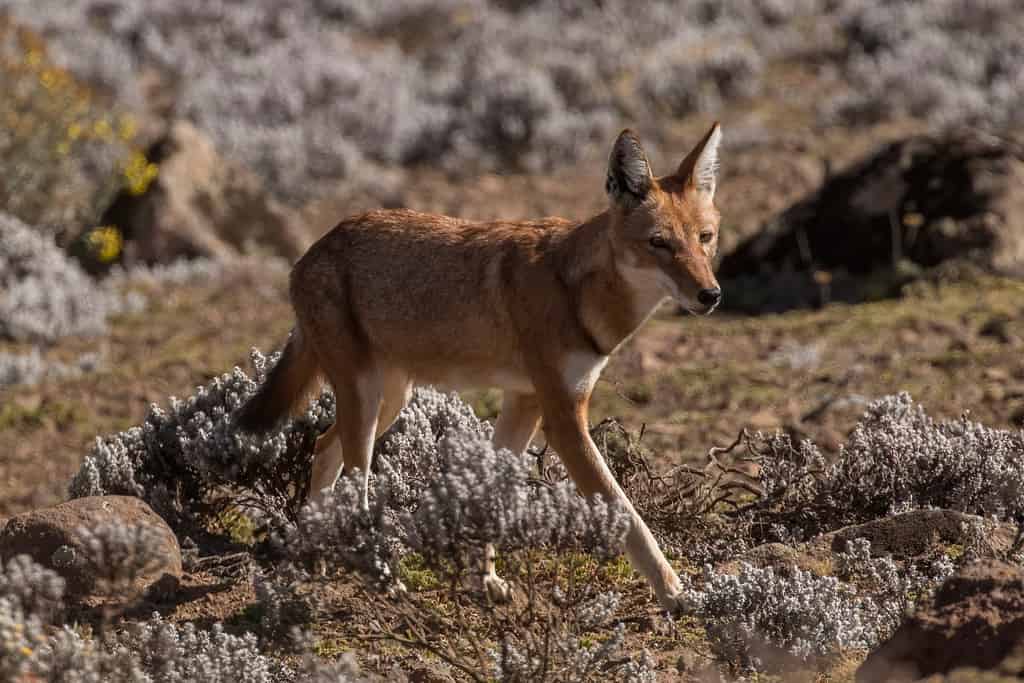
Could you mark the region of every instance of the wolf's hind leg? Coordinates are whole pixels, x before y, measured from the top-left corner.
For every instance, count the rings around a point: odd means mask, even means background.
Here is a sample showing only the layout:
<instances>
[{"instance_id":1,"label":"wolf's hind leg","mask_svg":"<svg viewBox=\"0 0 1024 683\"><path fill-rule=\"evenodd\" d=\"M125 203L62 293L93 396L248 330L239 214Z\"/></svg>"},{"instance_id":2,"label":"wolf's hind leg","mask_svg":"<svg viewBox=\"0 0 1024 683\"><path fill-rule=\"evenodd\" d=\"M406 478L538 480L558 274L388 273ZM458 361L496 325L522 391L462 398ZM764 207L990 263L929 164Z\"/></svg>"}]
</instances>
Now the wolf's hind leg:
<instances>
[{"instance_id":1,"label":"wolf's hind leg","mask_svg":"<svg viewBox=\"0 0 1024 683\"><path fill-rule=\"evenodd\" d=\"M399 414L406 406L411 398L413 383L408 374L399 368L386 368L381 370L382 382L382 397L375 437L379 437L392 426Z\"/></svg>"},{"instance_id":2,"label":"wolf's hind leg","mask_svg":"<svg viewBox=\"0 0 1024 683\"><path fill-rule=\"evenodd\" d=\"M333 487L344 461L337 420L331 427L317 438L314 451L314 472L310 489L311 495L318 494L325 488ZM375 438L384 433L394 422L401 410L406 406L411 395L412 384L407 375L396 368L382 372L382 395L375 434ZM324 485L320 488L315 487L320 484ZM328 449L333 449L322 456Z\"/></svg>"},{"instance_id":3,"label":"wolf's hind leg","mask_svg":"<svg viewBox=\"0 0 1024 683\"><path fill-rule=\"evenodd\" d=\"M502 410L497 421L493 438L493 443L496 449L506 449L518 456L525 451L536 432L540 421L541 412L539 403L534 395L506 392L503 398ZM496 551L492 543L485 545L482 574L483 589L493 602L508 602L512 596L511 586L497 574L495 564Z\"/></svg>"},{"instance_id":4,"label":"wolf's hind leg","mask_svg":"<svg viewBox=\"0 0 1024 683\"><path fill-rule=\"evenodd\" d=\"M383 396L383 383L380 371L369 362L357 363L352 350L355 345L340 343L336 346L323 345L317 348L321 368L332 386L336 401L336 423L318 441L312 469L310 488L310 497L317 498L333 487L344 465L346 473L351 477L358 470L361 484L360 498L363 509L368 509L368 486L369 468Z\"/></svg>"}]
</instances>

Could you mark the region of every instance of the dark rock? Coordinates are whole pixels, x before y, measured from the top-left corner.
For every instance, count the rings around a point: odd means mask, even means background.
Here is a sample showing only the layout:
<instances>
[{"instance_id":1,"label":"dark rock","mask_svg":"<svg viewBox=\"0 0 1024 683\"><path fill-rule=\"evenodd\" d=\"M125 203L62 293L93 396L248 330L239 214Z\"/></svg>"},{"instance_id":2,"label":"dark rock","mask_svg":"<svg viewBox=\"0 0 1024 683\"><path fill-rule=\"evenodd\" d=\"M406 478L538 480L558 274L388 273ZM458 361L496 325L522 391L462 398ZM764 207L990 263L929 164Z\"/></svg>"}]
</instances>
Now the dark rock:
<instances>
[{"instance_id":1,"label":"dark rock","mask_svg":"<svg viewBox=\"0 0 1024 683\"><path fill-rule=\"evenodd\" d=\"M163 520L141 499L128 496L103 496L74 499L51 508L30 511L11 517L0 532L0 556L4 561L18 554L27 554L38 563L59 573L66 580L68 597L84 601L102 598L96 570L88 560L89 555L80 532L81 528L95 529L98 525L117 522L133 525L147 525L154 529L159 540L157 555L165 560L160 568L140 574L133 587L137 595L153 590L165 594L174 591L182 574L180 549L175 535Z\"/></svg>"},{"instance_id":2,"label":"dark rock","mask_svg":"<svg viewBox=\"0 0 1024 683\"><path fill-rule=\"evenodd\" d=\"M1021 567L994 560L985 560L969 566L947 580L939 589L931 602L906 619L891 638L873 651L858 670L856 680L867 683L893 683L899 681L912 681L929 676L971 669L1011 676L1024 675L1024 663L1020 648L1024 640L1024 571ZM972 680L994 680L985 676ZM947 680L960 680L951 674Z\"/></svg>"},{"instance_id":3,"label":"dark rock","mask_svg":"<svg viewBox=\"0 0 1024 683\"><path fill-rule=\"evenodd\" d=\"M925 270L953 260L969 262L987 271L1011 275L1024 275L1024 149L1017 142L973 132L942 136L920 136L888 144L864 160L826 180L819 191L788 208L723 258L718 272L727 293L726 304L754 310L774 310L825 303L829 300L854 300L885 296ZM747 296L757 284L771 286L758 297Z\"/></svg>"}]
</instances>

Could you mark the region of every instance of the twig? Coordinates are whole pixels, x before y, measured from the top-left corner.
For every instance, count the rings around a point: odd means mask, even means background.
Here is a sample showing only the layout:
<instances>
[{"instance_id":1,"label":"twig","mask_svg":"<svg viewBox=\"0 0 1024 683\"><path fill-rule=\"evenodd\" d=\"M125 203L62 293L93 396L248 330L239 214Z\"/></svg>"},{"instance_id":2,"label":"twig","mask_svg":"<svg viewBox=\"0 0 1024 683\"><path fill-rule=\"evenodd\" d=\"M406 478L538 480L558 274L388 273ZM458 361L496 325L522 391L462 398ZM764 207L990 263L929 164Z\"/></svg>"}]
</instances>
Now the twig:
<instances>
[{"instance_id":1,"label":"twig","mask_svg":"<svg viewBox=\"0 0 1024 683\"><path fill-rule=\"evenodd\" d=\"M749 435L746 428L743 428L732 443L724 447L711 447L708 451L707 456L709 460L715 461L718 455L731 453L737 446L748 441L749 439Z\"/></svg>"}]
</instances>

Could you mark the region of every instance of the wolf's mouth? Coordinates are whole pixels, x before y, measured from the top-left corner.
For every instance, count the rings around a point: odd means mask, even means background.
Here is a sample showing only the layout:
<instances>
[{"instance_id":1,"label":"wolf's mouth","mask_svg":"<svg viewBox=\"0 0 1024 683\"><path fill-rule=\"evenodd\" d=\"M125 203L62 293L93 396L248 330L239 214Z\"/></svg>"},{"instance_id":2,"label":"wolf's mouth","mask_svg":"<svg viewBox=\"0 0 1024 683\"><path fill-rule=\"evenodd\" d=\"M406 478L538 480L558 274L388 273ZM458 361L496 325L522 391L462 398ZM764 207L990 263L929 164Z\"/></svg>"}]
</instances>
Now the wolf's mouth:
<instances>
[{"instance_id":1,"label":"wolf's mouth","mask_svg":"<svg viewBox=\"0 0 1024 683\"><path fill-rule=\"evenodd\" d=\"M689 313L696 316L709 315L720 306L718 302L709 306L705 306L702 304L692 302L684 297L678 296L673 298L681 307Z\"/></svg>"}]
</instances>

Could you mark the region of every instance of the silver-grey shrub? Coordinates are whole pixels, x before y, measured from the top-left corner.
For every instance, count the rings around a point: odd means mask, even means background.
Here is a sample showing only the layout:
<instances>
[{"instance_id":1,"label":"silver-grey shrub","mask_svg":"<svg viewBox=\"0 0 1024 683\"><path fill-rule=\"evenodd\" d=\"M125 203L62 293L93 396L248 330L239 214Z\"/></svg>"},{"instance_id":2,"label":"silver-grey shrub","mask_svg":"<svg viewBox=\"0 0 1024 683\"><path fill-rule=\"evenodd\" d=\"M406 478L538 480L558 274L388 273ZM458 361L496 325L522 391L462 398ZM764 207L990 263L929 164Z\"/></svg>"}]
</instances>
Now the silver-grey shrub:
<instances>
[{"instance_id":1,"label":"silver-grey shrub","mask_svg":"<svg viewBox=\"0 0 1024 683\"><path fill-rule=\"evenodd\" d=\"M102 363L102 354L93 352L82 354L74 365L46 359L36 346L24 353L12 353L0 351L0 387L15 385L31 385L47 379L59 379L77 376L83 373L93 371Z\"/></svg>"},{"instance_id":2,"label":"silver-grey shrub","mask_svg":"<svg viewBox=\"0 0 1024 683\"><path fill-rule=\"evenodd\" d=\"M1024 432L990 428L964 417L942 421L934 420L905 392L872 402L831 464L811 441L795 443L785 434L758 435L750 445L760 464L760 480L764 498L747 511L762 522L769 516L800 535L808 535L910 509L941 508L1010 521L1024 520Z\"/></svg>"},{"instance_id":3,"label":"silver-grey shrub","mask_svg":"<svg viewBox=\"0 0 1024 683\"><path fill-rule=\"evenodd\" d=\"M763 56L750 45L740 40L723 40L721 44L713 46L696 54L693 49L694 37L685 33L674 39L664 41L648 54L639 72L640 92L670 115L685 116L700 111L716 111L722 108L723 101L757 95L761 87L761 74L765 66Z\"/></svg>"},{"instance_id":4,"label":"silver-grey shrub","mask_svg":"<svg viewBox=\"0 0 1024 683\"><path fill-rule=\"evenodd\" d=\"M126 300L118 293L95 282L48 237L26 225L13 216L0 211L0 338L46 343L71 335L97 335L105 332L108 317L125 309Z\"/></svg>"},{"instance_id":5,"label":"silver-grey shrub","mask_svg":"<svg viewBox=\"0 0 1024 683\"><path fill-rule=\"evenodd\" d=\"M61 376L67 373L67 367L62 364L49 362L42 356L37 348L33 348L29 352L20 354L4 352L0 352L0 387L18 384L34 384L49 376Z\"/></svg>"},{"instance_id":6,"label":"silver-grey shrub","mask_svg":"<svg viewBox=\"0 0 1024 683\"><path fill-rule=\"evenodd\" d=\"M374 176L374 165L433 164L461 174L496 168L542 169L573 162L603 146L618 123L627 120L657 129L665 117L700 111L711 113L761 92L769 64L794 60L834 75L836 93L822 104L823 119L857 122L910 114L943 125L970 121L1005 128L1021 121L1022 18L1014 0L839 0L744 0L731 3L610 0L469 0L368 2L364 0L271 1L185 0L146 3L127 0L0 0L0 6L43 33L61 64L138 107L146 100L137 75L144 65L163 73L161 94L171 94L174 115L192 118L225 152L258 170L279 193L299 198L327 188L335 179Z\"/></svg>"},{"instance_id":7,"label":"silver-grey shrub","mask_svg":"<svg viewBox=\"0 0 1024 683\"><path fill-rule=\"evenodd\" d=\"M119 521L101 524L95 527L80 527L78 532L84 546L88 561L95 572L98 587L105 595L130 602L137 598L137 582L141 577L148 576L166 567L167 558L160 550L162 546L161 532L153 526L145 523L133 524Z\"/></svg>"},{"instance_id":8,"label":"silver-grey shrub","mask_svg":"<svg viewBox=\"0 0 1024 683\"><path fill-rule=\"evenodd\" d=\"M344 683L364 680L350 659L336 665L307 657L296 670L261 653L254 634L234 635L226 633L219 623L205 631L190 623L175 625L155 614L149 619L108 631L97 638L89 638L70 626L53 627L62 602L65 582L56 574L23 555L10 559L0 574L0 681L30 680L51 683L229 683L245 680L254 683L281 683L304 680ZM128 577L146 552L138 547L147 541L145 533L113 528L95 530L94 538L104 538L102 561L114 577ZM309 651L309 641L295 643L302 650ZM110 550L114 546L127 550L121 553ZM126 564L126 569L116 569L117 564Z\"/></svg>"},{"instance_id":9,"label":"silver-grey shrub","mask_svg":"<svg viewBox=\"0 0 1024 683\"><path fill-rule=\"evenodd\" d=\"M37 564L28 555L18 555L7 560L0 575L0 596L26 613L37 616L44 622L49 622L61 608L64 594L65 582L58 574Z\"/></svg>"},{"instance_id":10,"label":"silver-grey shrub","mask_svg":"<svg viewBox=\"0 0 1024 683\"><path fill-rule=\"evenodd\" d=\"M166 409L152 404L141 426L98 439L69 486L71 497L112 494L134 495L148 501L164 518L195 517L217 512L225 504L246 501L261 507L268 515L283 514L294 518L305 495L314 440L333 422L333 396L325 393L312 402L303 413L269 435L255 436L239 433L230 421L230 414L253 393L266 372L267 364L276 362L276 356L267 357L253 350L252 359L257 377L251 378L239 368L211 380L184 401L172 396ZM236 496L220 497L221 489L234 490Z\"/></svg>"},{"instance_id":11,"label":"silver-grey shrub","mask_svg":"<svg viewBox=\"0 0 1024 683\"><path fill-rule=\"evenodd\" d=\"M626 511L601 499L583 500L569 480L543 485L533 484L533 466L529 458L494 449L489 440L454 430L440 440L440 445L423 453L428 463L434 449L433 476L427 479L407 475L392 463L386 471L371 479L369 512L361 510L359 489L353 478L342 478L328 497L301 509L296 533L284 539L295 559L319 560L361 572L386 585L394 581L394 557L399 551L415 551L434 567L451 563L463 570L469 562L467 555L489 542L504 553L539 547L557 551L582 549L606 558L621 553L631 520ZM395 432L407 440L430 439L433 432ZM438 394L428 390L421 393L428 403L438 404Z\"/></svg>"},{"instance_id":12,"label":"silver-grey shrub","mask_svg":"<svg viewBox=\"0 0 1024 683\"><path fill-rule=\"evenodd\" d=\"M822 655L838 650L868 649L879 639L880 626L875 619L879 609L872 598L858 596L852 587L833 577L820 577L793 567L784 577L771 568L758 568L742 562L738 575L715 572L706 566L702 589L686 591L686 597L695 613L705 620L709 635L719 654L729 660L757 668L765 666L756 653L757 642L768 642L800 658Z\"/></svg>"},{"instance_id":13,"label":"silver-grey shrub","mask_svg":"<svg viewBox=\"0 0 1024 683\"><path fill-rule=\"evenodd\" d=\"M583 549L607 558L621 553L631 524L629 514L622 508L597 497L588 500L580 497L569 480L543 485L533 484L533 462L527 457L495 450L490 441L454 434L441 442L442 469L424 491L415 512L408 518L409 545L429 560L455 557L468 548L492 542L499 550L512 551L536 548L559 550Z\"/></svg>"},{"instance_id":14,"label":"silver-grey shrub","mask_svg":"<svg viewBox=\"0 0 1024 683\"><path fill-rule=\"evenodd\" d=\"M286 529L282 542L290 557L314 568L342 569L358 572L382 588L392 586L397 578L394 572L395 558L401 543L401 532L393 525L397 512L389 495L386 477L378 477L372 489L369 510L363 511L361 504L361 493L356 481L344 476L336 485L334 490L322 499L303 506L299 513L296 529Z\"/></svg>"},{"instance_id":15,"label":"silver-grey shrub","mask_svg":"<svg viewBox=\"0 0 1024 683\"><path fill-rule=\"evenodd\" d=\"M828 478L835 504L844 501L860 509L881 514L902 508L933 507L960 511L981 516L1012 520L1024 519L1024 431L993 429L964 417L945 421L933 420L906 392L883 398L871 404L844 446L838 460L829 471Z\"/></svg>"},{"instance_id":16,"label":"silver-grey shrub","mask_svg":"<svg viewBox=\"0 0 1024 683\"><path fill-rule=\"evenodd\" d=\"M39 652L45 649L48 639L46 628L61 608L65 585L64 580L54 572L39 565L26 555L20 555L9 559L0 574L0 679L13 681L20 680L38 671Z\"/></svg>"},{"instance_id":17,"label":"silver-grey shrub","mask_svg":"<svg viewBox=\"0 0 1024 683\"><path fill-rule=\"evenodd\" d=\"M853 123L868 123L899 115L912 115L942 126L978 124L1007 129L1020 124L1024 93L1019 66L1024 55L1024 19L1015 0L844 0L836 4L835 19L847 49L840 59L842 74L850 87L824 105L825 116Z\"/></svg>"},{"instance_id":18,"label":"silver-grey shrub","mask_svg":"<svg viewBox=\"0 0 1024 683\"><path fill-rule=\"evenodd\" d=\"M687 589L685 597L694 613L704 621L713 646L719 655L746 668L765 669L767 664L765 644L781 649L800 659L853 650L869 650L896 629L915 602L925 597L954 572L954 564L943 555L921 570L911 564L901 569L890 556L872 557L870 541L859 538L850 540L846 549L835 557L836 576L819 576L792 566L781 571L770 567L759 568L743 562L736 574L718 572L706 565L700 588Z\"/></svg>"},{"instance_id":19,"label":"silver-grey shrub","mask_svg":"<svg viewBox=\"0 0 1024 683\"><path fill-rule=\"evenodd\" d=\"M621 596L613 591L595 594L576 607L576 613L565 623L559 624L563 629L546 637L523 638L521 634L505 633L493 653L495 679L506 682L535 681L541 680L582 681L594 680L598 676L605 680L627 683L652 683L656 682L655 664L646 649L636 653L627 651L625 645L625 626L621 623L616 624L602 642L594 642L594 636L598 629L608 627L621 600Z\"/></svg>"},{"instance_id":20,"label":"silver-grey shrub","mask_svg":"<svg viewBox=\"0 0 1024 683\"><path fill-rule=\"evenodd\" d=\"M0 676L3 680L12 681L25 680L34 673L34 654L46 641L44 625L37 615L27 614L18 602L5 597L0 597Z\"/></svg>"},{"instance_id":21,"label":"silver-grey shrub","mask_svg":"<svg viewBox=\"0 0 1024 683\"><path fill-rule=\"evenodd\" d=\"M21 681L23 676L34 674L37 669L37 654L47 641L46 627L60 608L64 592L64 580L54 572L38 565L28 555L20 555L9 559L0 574L0 680Z\"/></svg>"},{"instance_id":22,"label":"silver-grey shrub","mask_svg":"<svg viewBox=\"0 0 1024 683\"><path fill-rule=\"evenodd\" d=\"M300 673L260 652L256 638L251 634L237 636L225 632L219 623L204 631L190 623L175 625L154 614L150 619L132 624L100 641L91 640L66 627L56 633L38 655L34 671L41 680L49 682L84 683L234 683L241 681L256 683L279 683L302 680L336 681L340 683L361 680L351 670L308 662Z\"/></svg>"},{"instance_id":23,"label":"silver-grey shrub","mask_svg":"<svg viewBox=\"0 0 1024 683\"><path fill-rule=\"evenodd\" d=\"M605 143L622 119L649 118L645 110L679 110L746 97L759 91L764 50L798 42L788 19L815 10L816 0L728 3L610 0L600 3L559 0L516 2L501 0L388 1L379 3L351 0L283 1L176 0L154 4L121 0L0 0L16 17L43 32L59 63L138 107L146 100L135 74L145 65L163 73L162 94L173 93L175 115L191 118L229 154L256 169L282 194L301 197L326 186L327 179L370 175L374 164L407 165L428 162L461 174L492 168L543 169L572 162Z\"/></svg>"},{"instance_id":24,"label":"silver-grey shrub","mask_svg":"<svg viewBox=\"0 0 1024 683\"><path fill-rule=\"evenodd\" d=\"M398 548L410 548L429 557L452 557L487 541L509 550L540 545L583 547L608 553L615 553L629 525L626 515L600 501L582 501L569 482L540 486L530 485L531 465L526 458L495 452L489 441L491 432L457 396L419 388L390 430L379 440L370 487L370 516L361 513L356 490L349 478L343 479L325 503L299 510L305 498L313 444L334 420L333 396L326 392L311 402L303 414L264 436L240 434L231 421L232 412L254 391L275 359L253 351L254 379L238 368L211 381L186 400L171 398L169 408L151 407L142 426L98 439L69 486L72 497L119 494L140 496L171 521L181 515L198 516L218 510L217 502L254 504L268 514L297 521L297 534L290 540L295 556L319 556L346 565L366 560L361 569L380 576L390 565L388 558Z\"/></svg>"}]
</instances>

